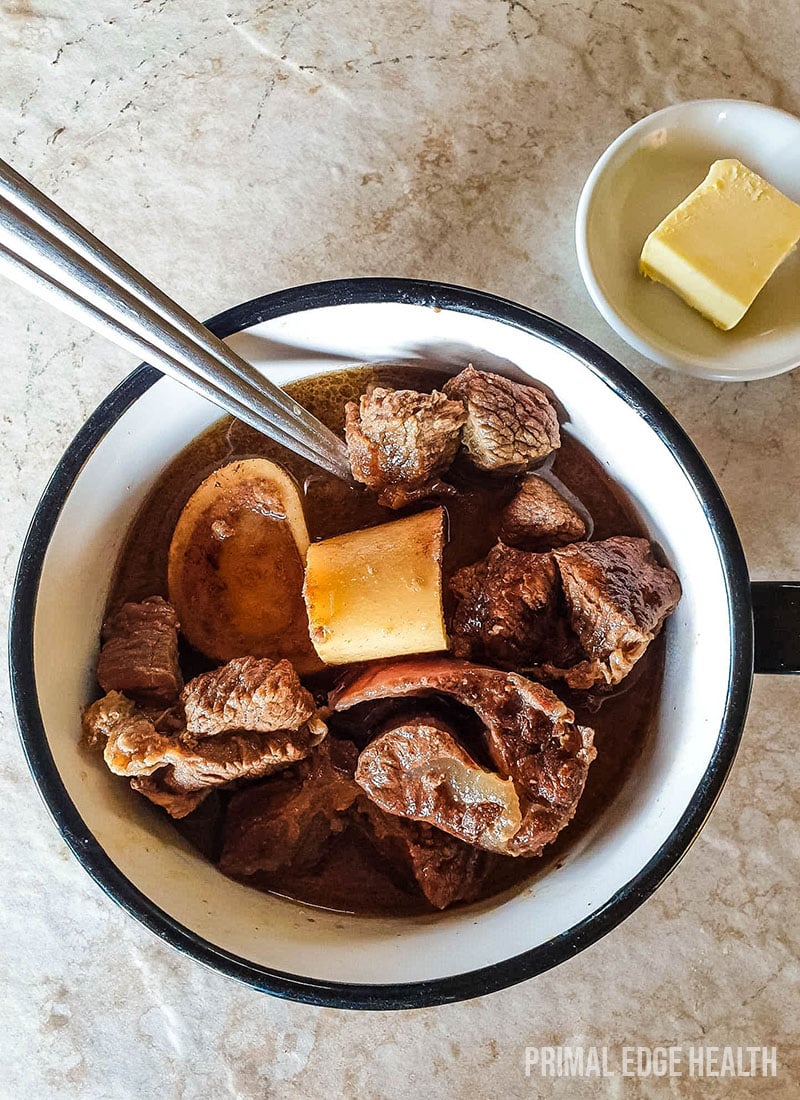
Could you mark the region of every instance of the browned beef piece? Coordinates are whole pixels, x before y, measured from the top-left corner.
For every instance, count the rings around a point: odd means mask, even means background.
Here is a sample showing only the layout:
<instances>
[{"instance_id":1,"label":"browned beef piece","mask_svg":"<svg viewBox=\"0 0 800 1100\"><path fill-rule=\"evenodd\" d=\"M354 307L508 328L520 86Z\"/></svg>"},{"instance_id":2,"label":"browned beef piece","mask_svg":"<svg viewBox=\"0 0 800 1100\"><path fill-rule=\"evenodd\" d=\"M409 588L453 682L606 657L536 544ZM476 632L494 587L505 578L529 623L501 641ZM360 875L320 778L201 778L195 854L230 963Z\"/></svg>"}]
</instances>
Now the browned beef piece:
<instances>
[{"instance_id":1,"label":"browned beef piece","mask_svg":"<svg viewBox=\"0 0 800 1100\"><path fill-rule=\"evenodd\" d=\"M82 730L84 743L91 748L104 748L109 738L119 729L126 725L132 726L137 722L143 722L145 730L155 728L153 723L136 703L119 692L111 691L102 698L89 705L84 711L82 717Z\"/></svg>"},{"instance_id":2,"label":"browned beef piece","mask_svg":"<svg viewBox=\"0 0 800 1100\"><path fill-rule=\"evenodd\" d=\"M448 397L461 400L466 405L467 417L463 431L462 442L473 464L480 469L508 473L522 472L560 446L559 426L556 411L544 393L535 386L518 384L500 375L477 370L471 365L445 384L444 390Z\"/></svg>"},{"instance_id":3,"label":"browned beef piece","mask_svg":"<svg viewBox=\"0 0 800 1100\"><path fill-rule=\"evenodd\" d=\"M453 652L457 656L510 668L528 668L546 661L558 661L565 665L580 656L580 646L569 626L557 568L551 555L529 553L498 543L483 560L455 572L450 582L450 588L456 599L451 631Z\"/></svg>"},{"instance_id":4,"label":"browned beef piece","mask_svg":"<svg viewBox=\"0 0 800 1100\"><path fill-rule=\"evenodd\" d=\"M491 851L504 852L521 825L519 799L512 781L502 779L495 773L480 767L459 744L452 731L439 720L425 716L394 725L371 742L360 754L355 777L370 799L387 812L430 824L466 842Z\"/></svg>"},{"instance_id":5,"label":"browned beef piece","mask_svg":"<svg viewBox=\"0 0 800 1100\"><path fill-rule=\"evenodd\" d=\"M151 776L134 776L130 778L131 789L140 794L154 804L159 806L175 819L181 819L194 812L210 793L210 788L192 791L170 790L161 774L157 773Z\"/></svg>"},{"instance_id":6,"label":"browned beef piece","mask_svg":"<svg viewBox=\"0 0 800 1100\"><path fill-rule=\"evenodd\" d=\"M488 870L490 857L484 852L426 824L386 813L366 797L357 802L356 823L382 856L392 865L418 886L433 907L441 910L458 901L474 899L479 895Z\"/></svg>"},{"instance_id":7,"label":"browned beef piece","mask_svg":"<svg viewBox=\"0 0 800 1100\"><path fill-rule=\"evenodd\" d=\"M179 744L177 737L159 732L154 723L155 715L149 715L132 700L113 690L84 710L82 721L84 740L89 746L101 748L113 753L117 739L121 736L126 743L138 743L142 748L143 761L146 745L155 745L160 738L171 744ZM145 774L138 775L131 773L131 787L152 801L162 806L175 818L184 817L198 806L208 792L204 790L188 791L171 790L160 784L160 777L147 775L145 766ZM106 758L110 770L116 770Z\"/></svg>"},{"instance_id":8,"label":"browned beef piece","mask_svg":"<svg viewBox=\"0 0 800 1100\"><path fill-rule=\"evenodd\" d=\"M345 408L345 431L351 466L355 478L379 494L379 503L396 509L444 487L438 477L449 468L456 454L466 413L462 401L448 399L442 392L420 393L410 390L393 390L376 387L360 398L359 406L349 401Z\"/></svg>"},{"instance_id":9,"label":"browned beef piece","mask_svg":"<svg viewBox=\"0 0 800 1100\"><path fill-rule=\"evenodd\" d=\"M444 693L473 709L483 723L487 749L501 777L513 779L522 807L522 826L508 844L508 855L537 855L573 817L594 755L593 730L575 725L573 712L546 688L519 675L441 657L417 657L390 663L376 663L343 682L329 697L330 704L338 711L368 700Z\"/></svg>"},{"instance_id":10,"label":"browned beef piece","mask_svg":"<svg viewBox=\"0 0 800 1100\"><path fill-rule=\"evenodd\" d=\"M174 608L160 596L153 596L139 603L126 603L103 624L103 644L97 666L97 679L104 692L120 691L142 703L159 703L170 704L176 701L183 683L179 666L177 638L179 625Z\"/></svg>"},{"instance_id":11,"label":"browned beef piece","mask_svg":"<svg viewBox=\"0 0 800 1100\"><path fill-rule=\"evenodd\" d=\"M303 686L291 662L285 659L278 661L247 656L233 659L221 667L197 676L186 685L181 696L186 716L186 727L189 733L206 736L237 730L268 732L279 730L296 730L309 721L316 711L313 697Z\"/></svg>"},{"instance_id":12,"label":"browned beef piece","mask_svg":"<svg viewBox=\"0 0 800 1100\"><path fill-rule=\"evenodd\" d=\"M545 663L538 671L547 678L562 678L573 688L587 688L596 684L615 685L622 680L645 651L679 601L681 593L680 581L674 571L656 562L648 539L617 536L602 541L578 543L553 552L560 574L571 625L581 644L584 658L566 666L556 657Z\"/></svg>"},{"instance_id":13,"label":"browned beef piece","mask_svg":"<svg viewBox=\"0 0 800 1100\"><path fill-rule=\"evenodd\" d=\"M106 745L104 756L111 771L121 775L149 775L165 769L159 777L171 791L198 790L242 779L260 778L307 756L313 742L307 731L281 731L271 734L239 732L213 738L203 738L196 741L185 740L158 733L148 720L137 719L114 730Z\"/></svg>"},{"instance_id":14,"label":"browned beef piece","mask_svg":"<svg viewBox=\"0 0 800 1100\"><path fill-rule=\"evenodd\" d=\"M140 707L142 714L150 720L159 733L171 735L184 735L186 727L185 716L182 705L178 703L169 708L153 707Z\"/></svg>"},{"instance_id":15,"label":"browned beef piece","mask_svg":"<svg viewBox=\"0 0 800 1100\"><path fill-rule=\"evenodd\" d=\"M168 708L143 707L120 693L112 691L85 709L82 719L82 725L85 743L90 747L104 749L109 737L119 728L121 722L128 719L145 722L152 726L157 733L169 736L181 735L185 733L185 720L179 705Z\"/></svg>"},{"instance_id":16,"label":"browned beef piece","mask_svg":"<svg viewBox=\"0 0 800 1100\"><path fill-rule=\"evenodd\" d=\"M352 742L328 738L316 748L308 759L289 772L260 784L243 789L232 797L226 815L220 867L227 874L243 877L259 873L273 874L289 867L296 870L313 865L330 837L344 829L349 822L346 814L361 792L353 778L358 751Z\"/></svg>"},{"instance_id":17,"label":"browned beef piece","mask_svg":"<svg viewBox=\"0 0 800 1100\"><path fill-rule=\"evenodd\" d=\"M529 551L542 551L574 542L586 536L586 526L583 519L552 484L540 477L532 475L524 480L519 490L502 514L500 536L502 541L514 547Z\"/></svg>"},{"instance_id":18,"label":"browned beef piece","mask_svg":"<svg viewBox=\"0 0 800 1100\"><path fill-rule=\"evenodd\" d=\"M91 744L102 744L105 762L112 772L131 778L133 788L164 807L174 816L183 816L195 808L211 788L230 784L237 780L261 778L306 757L326 733L326 726L317 715L298 730L281 730L270 732L231 732L203 738L196 737L184 731L174 733L174 714L166 711L163 717L147 713L120 693L112 692L87 708L83 718L84 737ZM156 724L169 713L169 721L159 729Z\"/></svg>"},{"instance_id":19,"label":"browned beef piece","mask_svg":"<svg viewBox=\"0 0 800 1100\"><path fill-rule=\"evenodd\" d=\"M673 570L656 563L647 539L619 536L602 541L577 543L542 555L497 544L483 560L454 574L450 585L456 599L452 628L454 654L476 660L485 660L502 667L521 668L544 680L562 679L575 690L613 687L625 677L646 649L680 599L680 584Z\"/></svg>"}]
</instances>

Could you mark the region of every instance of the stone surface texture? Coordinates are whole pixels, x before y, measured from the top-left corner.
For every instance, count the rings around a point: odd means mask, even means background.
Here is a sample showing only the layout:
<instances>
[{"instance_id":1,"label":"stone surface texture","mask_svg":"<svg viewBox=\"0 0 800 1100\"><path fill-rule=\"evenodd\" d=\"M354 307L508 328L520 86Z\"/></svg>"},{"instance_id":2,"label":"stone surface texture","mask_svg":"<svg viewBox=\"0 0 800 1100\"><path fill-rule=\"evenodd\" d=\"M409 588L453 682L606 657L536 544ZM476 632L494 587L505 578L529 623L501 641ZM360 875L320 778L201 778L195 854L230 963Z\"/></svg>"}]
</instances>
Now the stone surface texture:
<instances>
[{"instance_id":1,"label":"stone surface texture","mask_svg":"<svg viewBox=\"0 0 800 1100\"><path fill-rule=\"evenodd\" d=\"M800 113L797 0L330 0L0 0L0 148L3 156L200 317L282 286L344 275L385 274L434 278L489 289L562 319L610 350L649 384L689 431L719 479L741 531L754 577L800 577L800 372L749 384L709 383L654 368L622 344L593 309L579 277L571 235L579 188L600 151L629 123L669 103L689 98L744 97ZM552 973L485 999L436 1009L377 1016L317 1009L260 996L178 955L121 911L79 868L47 816L22 759L4 673L0 703L0 1098L277 1098L794 1096L800 1086L800 808L791 739L800 702L800 683L790 678L758 679L743 744L727 786L699 840L663 887L618 930ZM19 548L37 499L64 447L103 395L135 365L129 357L4 281L0 286L2 399L0 403L0 585L8 598ZM777 1078L544 1080L523 1075L526 1045L700 1043L778 1045Z\"/></svg>"}]
</instances>

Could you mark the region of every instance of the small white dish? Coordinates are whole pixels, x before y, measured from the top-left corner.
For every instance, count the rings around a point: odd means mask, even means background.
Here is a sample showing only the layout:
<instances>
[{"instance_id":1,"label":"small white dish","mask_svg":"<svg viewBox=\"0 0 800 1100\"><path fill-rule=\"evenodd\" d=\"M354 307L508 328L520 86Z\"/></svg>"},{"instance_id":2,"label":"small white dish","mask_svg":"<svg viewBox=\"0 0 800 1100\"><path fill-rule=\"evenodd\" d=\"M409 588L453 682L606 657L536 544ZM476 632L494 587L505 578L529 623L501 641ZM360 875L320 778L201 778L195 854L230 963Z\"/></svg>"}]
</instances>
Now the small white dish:
<instances>
[{"instance_id":1,"label":"small white dish","mask_svg":"<svg viewBox=\"0 0 800 1100\"><path fill-rule=\"evenodd\" d=\"M607 322L630 346L657 363L695 375L720 380L750 380L779 374L800 365L800 251L793 252L775 273L738 326L726 333L717 329L669 289L644 278L638 271L639 254L649 232L703 180L712 161L730 156L739 159L795 201L800 202L800 119L773 107L741 100L702 100L673 105L648 116L621 134L597 161L582 191L576 217L576 246L581 273L592 300Z\"/></svg>"}]
</instances>

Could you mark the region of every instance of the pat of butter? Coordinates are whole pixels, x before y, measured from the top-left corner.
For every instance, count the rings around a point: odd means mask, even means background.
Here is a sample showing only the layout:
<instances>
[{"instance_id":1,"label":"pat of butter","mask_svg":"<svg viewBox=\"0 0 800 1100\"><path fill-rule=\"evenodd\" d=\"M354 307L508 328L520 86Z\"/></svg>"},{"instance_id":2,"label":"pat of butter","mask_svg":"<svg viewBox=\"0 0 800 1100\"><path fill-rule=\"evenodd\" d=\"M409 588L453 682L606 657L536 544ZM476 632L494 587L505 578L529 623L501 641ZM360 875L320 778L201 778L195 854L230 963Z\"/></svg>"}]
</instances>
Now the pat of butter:
<instances>
[{"instance_id":1,"label":"pat of butter","mask_svg":"<svg viewBox=\"0 0 800 1100\"><path fill-rule=\"evenodd\" d=\"M766 282L800 239L800 207L736 159L716 160L704 181L648 235L639 263L641 273L669 287L722 330L730 330L740 321Z\"/></svg>"}]
</instances>

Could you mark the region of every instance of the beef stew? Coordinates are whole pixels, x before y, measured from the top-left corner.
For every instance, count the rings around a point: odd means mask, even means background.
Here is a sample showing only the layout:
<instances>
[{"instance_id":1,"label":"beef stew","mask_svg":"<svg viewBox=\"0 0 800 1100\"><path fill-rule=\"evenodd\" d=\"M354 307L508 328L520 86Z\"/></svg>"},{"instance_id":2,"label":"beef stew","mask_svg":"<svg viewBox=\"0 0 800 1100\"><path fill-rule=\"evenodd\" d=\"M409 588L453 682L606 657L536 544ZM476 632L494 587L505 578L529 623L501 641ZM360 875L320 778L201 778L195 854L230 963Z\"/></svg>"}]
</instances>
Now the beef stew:
<instances>
[{"instance_id":1,"label":"beef stew","mask_svg":"<svg viewBox=\"0 0 800 1100\"><path fill-rule=\"evenodd\" d=\"M366 489L336 480L231 418L222 419L178 456L165 472L128 534L109 601L107 624L169 592L168 563L173 531L190 496L219 467L242 459L267 458L287 471L299 487L311 544L375 526L439 505L446 509L448 536L442 559L443 614L457 657L403 655L381 662L275 675L282 654L261 658L270 667L254 668L248 653L223 666L179 638L179 672L187 683L177 704L178 678L162 699L133 696L129 705L114 695L111 720L102 700L87 711L84 726L134 788L175 817L177 827L226 873L252 886L314 905L360 913L422 913L516 888L559 857L613 800L646 740L664 655L659 629L680 595L677 577L654 559L632 506L564 426L540 390L515 384L526 400L511 403L506 379L497 405L484 395L494 376L468 368L453 380L433 366L380 365L308 379L287 387L298 401L338 432L379 397L393 408L430 411L435 391L445 440L436 444L434 416L414 438L425 439L426 455L392 465L398 422L390 423L383 453L380 433L373 432L371 467L381 478ZM620 586L591 577L592 593L605 592L606 633L579 615L575 579L584 560L596 564L600 542L627 539L647 576L614 601ZM501 542L527 481L545 479L545 498L562 517L551 542L539 523L537 553ZM536 411L534 427L493 424L506 449L494 465L487 455L488 417L509 406ZM377 800L375 780L388 749L401 781ZM255 715L275 709L293 674L296 694L270 730ZM112 664L107 647L120 636L110 627L99 668ZM558 505L564 485L582 507ZM478 594L485 600L486 615L464 605ZM520 593L530 583L544 594L528 601ZM110 693L125 691L105 675L100 685ZM564 543L565 529L592 541ZM488 774L495 780L476 787L467 780ZM513 790L498 818L500 791ZM119 743L133 748L120 764ZM405 731L404 751L398 753L398 730ZM488 571L484 564L499 559L503 568ZM383 395L416 393L414 401ZM211 779L198 789L199 773Z\"/></svg>"}]
</instances>

